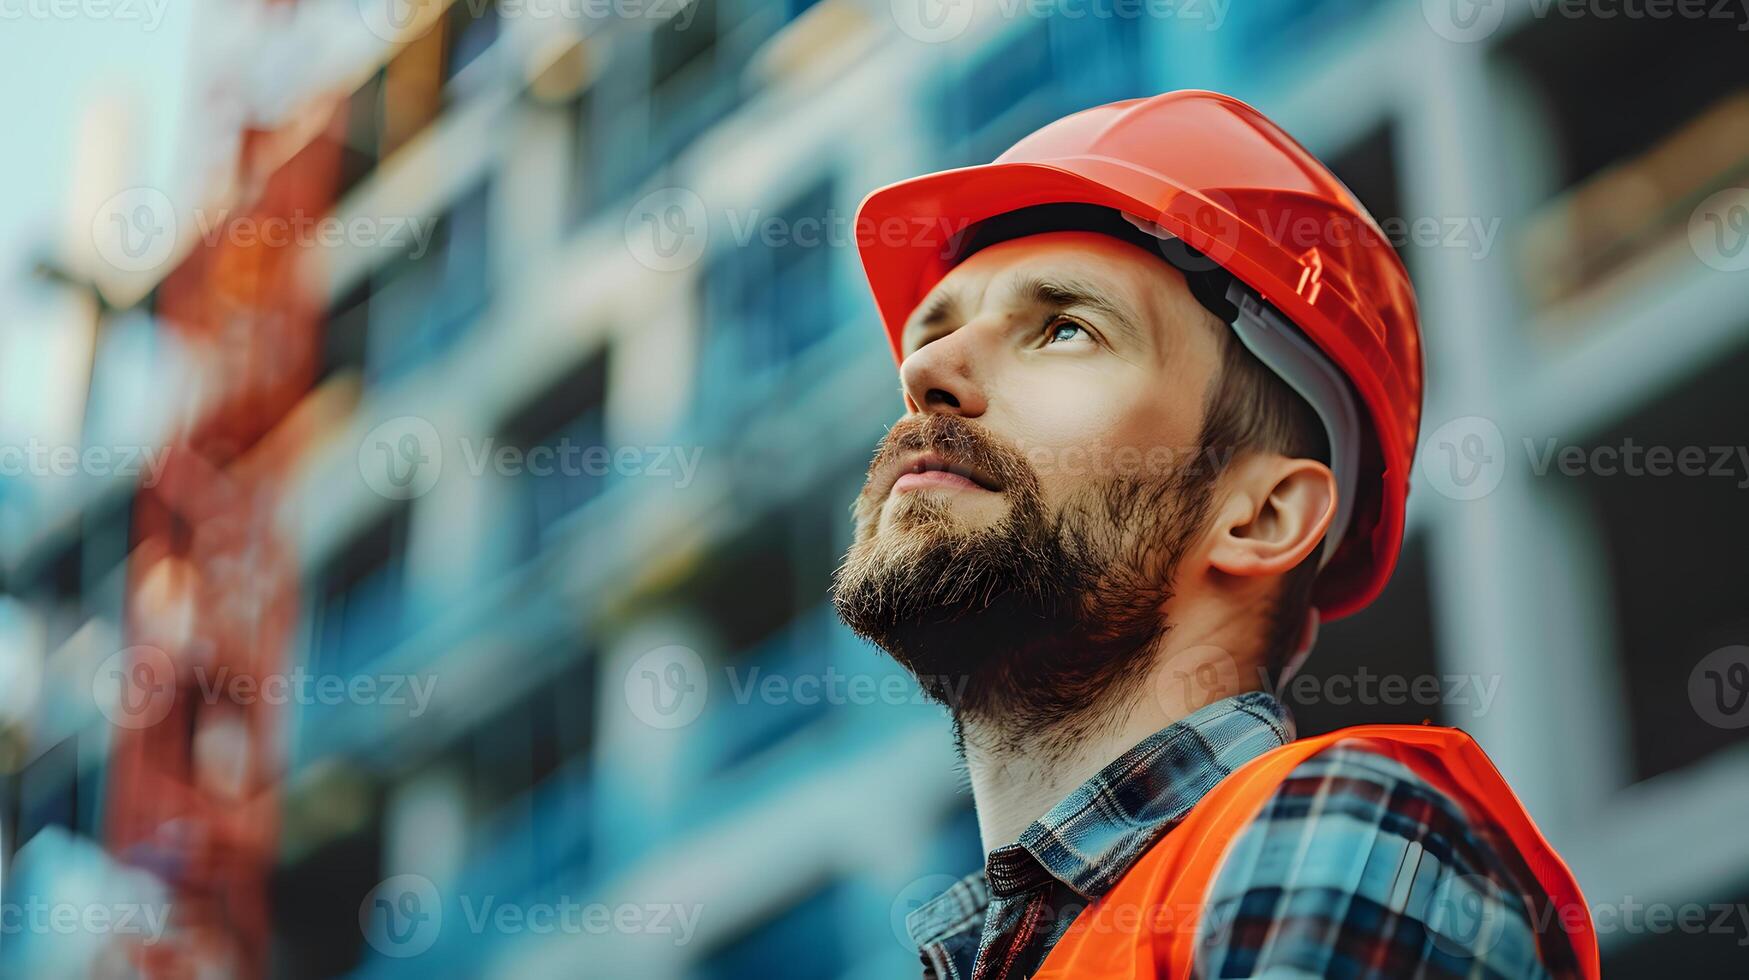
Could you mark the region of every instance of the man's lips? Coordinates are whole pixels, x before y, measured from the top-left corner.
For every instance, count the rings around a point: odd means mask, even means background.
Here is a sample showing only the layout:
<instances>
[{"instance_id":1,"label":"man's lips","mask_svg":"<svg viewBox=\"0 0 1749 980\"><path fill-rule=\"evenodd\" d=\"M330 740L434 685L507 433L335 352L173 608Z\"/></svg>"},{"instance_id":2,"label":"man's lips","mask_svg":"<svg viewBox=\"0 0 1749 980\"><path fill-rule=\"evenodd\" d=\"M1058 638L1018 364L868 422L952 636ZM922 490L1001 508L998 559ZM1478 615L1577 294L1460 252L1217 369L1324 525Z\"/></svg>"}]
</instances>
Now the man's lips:
<instances>
[{"instance_id":1,"label":"man's lips","mask_svg":"<svg viewBox=\"0 0 1749 980\"><path fill-rule=\"evenodd\" d=\"M948 471L905 472L894 482L892 493L902 493L908 490L930 487L982 490L984 489L970 479Z\"/></svg>"},{"instance_id":2,"label":"man's lips","mask_svg":"<svg viewBox=\"0 0 1749 980\"><path fill-rule=\"evenodd\" d=\"M935 452L926 452L906 455L891 465L890 473L883 474L889 494L927 488L941 488L996 492L1001 492L1002 486L987 473Z\"/></svg>"}]
</instances>

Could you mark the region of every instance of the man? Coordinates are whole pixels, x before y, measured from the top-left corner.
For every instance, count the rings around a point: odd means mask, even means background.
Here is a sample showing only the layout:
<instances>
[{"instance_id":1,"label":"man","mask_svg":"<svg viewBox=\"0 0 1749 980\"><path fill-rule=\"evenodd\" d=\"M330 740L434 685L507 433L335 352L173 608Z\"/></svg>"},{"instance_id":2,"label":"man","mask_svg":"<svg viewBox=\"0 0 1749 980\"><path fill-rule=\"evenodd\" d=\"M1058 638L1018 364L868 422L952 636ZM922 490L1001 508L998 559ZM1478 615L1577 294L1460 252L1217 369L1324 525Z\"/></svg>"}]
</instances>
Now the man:
<instances>
[{"instance_id":1,"label":"man","mask_svg":"<svg viewBox=\"0 0 1749 980\"><path fill-rule=\"evenodd\" d=\"M1476 746L1462 732L1429 726L1363 726L1296 742L1288 711L1269 693L1310 649L1318 621L1358 611L1380 592L1396 559L1420 405L1421 367L1413 295L1402 265L1362 205L1317 160L1255 110L1223 95L1181 91L1087 110L1041 128L990 165L922 177L875 191L858 214L859 232L902 226L958 230L948 243L871 233L860 249L898 364L906 412L883 439L855 507L856 535L833 589L846 624L888 651L951 709L987 854L986 866L914 913L908 923L928 977L1379 976L1596 977L1596 943L1578 886Z\"/></svg>"}]
</instances>

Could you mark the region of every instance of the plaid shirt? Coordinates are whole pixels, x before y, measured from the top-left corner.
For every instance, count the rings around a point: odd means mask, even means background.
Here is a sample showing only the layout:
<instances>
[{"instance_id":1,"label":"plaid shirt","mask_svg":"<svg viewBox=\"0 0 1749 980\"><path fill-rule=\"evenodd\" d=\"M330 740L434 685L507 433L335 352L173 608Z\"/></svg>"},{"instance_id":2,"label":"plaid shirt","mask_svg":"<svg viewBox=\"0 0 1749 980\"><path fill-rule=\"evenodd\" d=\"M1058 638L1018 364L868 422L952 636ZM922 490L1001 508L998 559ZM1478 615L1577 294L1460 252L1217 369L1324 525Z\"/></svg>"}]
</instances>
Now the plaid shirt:
<instances>
[{"instance_id":1,"label":"plaid shirt","mask_svg":"<svg viewBox=\"0 0 1749 980\"><path fill-rule=\"evenodd\" d=\"M1538 978L1573 974L1572 952L1557 922L1545 913L1549 900L1504 834L1401 765L1357 740L1339 742L1298 765L1234 844L1216 877L1199 927L1196 975L1214 977L1274 976ZM1228 773L1295 737L1287 709L1271 695L1256 690L1215 702L1145 740L1102 770L1025 831L1017 843L990 852L985 866L912 913L906 925L922 956L925 980L990 980L1031 976L1082 909L1105 892Z\"/></svg>"}]
</instances>

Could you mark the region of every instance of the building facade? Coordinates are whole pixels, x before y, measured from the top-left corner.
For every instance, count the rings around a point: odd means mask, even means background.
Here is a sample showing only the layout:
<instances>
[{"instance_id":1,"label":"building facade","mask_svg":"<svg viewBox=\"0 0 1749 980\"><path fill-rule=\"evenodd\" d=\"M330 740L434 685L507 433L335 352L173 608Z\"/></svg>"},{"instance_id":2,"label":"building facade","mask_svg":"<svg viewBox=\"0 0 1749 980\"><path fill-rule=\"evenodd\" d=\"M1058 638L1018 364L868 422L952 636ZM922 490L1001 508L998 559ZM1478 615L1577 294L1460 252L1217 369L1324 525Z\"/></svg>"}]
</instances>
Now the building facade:
<instances>
[{"instance_id":1,"label":"building facade","mask_svg":"<svg viewBox=\"0 0 1749 980\"><path fill-rule=\"evenodd\" d=\"M826 594L869 452L901 404L856 258L854 208L869 189L919 173L988 160L1036 126L1081 107L1179 87L1217 88L1256 104L1326 160L1378 218L1417 281L1431 374L1404 561L1375 608L1327 628L1302 682L1282 693L1305 734L1359 721L1440 721L1475 733L1576 872L1595 911L1609 975L1649 975L1672 956L1723 970L1749 935L1630 924L1634 907L1727 905L1749 898L1749 838L1740 833L1749 758L1725 689L1711 708L1702 677L1745 641L1742 472L1709 480L1626 474L1630 447L1728 447L1740 442L1749 286L1728 219L1749 162L1741 33L1707 19L1640 22L1505 6L1466 20L1436 3L1080 4L710 0L547 4L457 2L270 4L245 93L250 131L216 200L231 220L329 221L336 237L296 251L308 329L187 340L224 296L280 299L257 267L201 276L236 239L193 240L129 290L67 275L31 287L80 297L93 331L82 441L120 441L103 426L139 385L261 375L252 401L189 397L197 419L254 420L242 430L189 438L189 414L168 413L153 430L210 466L183 480L249 498L190 518L150 517L166 486L134 479L10 485L3 627L16 663L35 664L41 698L7 727L6 848L12 868L45 847L110 851L106 871L167 902L190 941L173 954L249 974L395 976L887 977L914 969L903 915L982 859L946 720L898 669L835 623ZM85 692L118 651L169 648L190 700L185 652L231 644L239 673L280 678L292 694L237 717L138 734ZM228 811L249 813L219 867L245 868L215 911L213 875L132 845L191 827L214 833ZM139 822L140 775L171 753L128 750L144 736L190 749L183 782L222 802ZM251 556L192 557L202 521L240 514ZM272 196L311 147L332 149L320 192ZM249 596L241 638L217 635L238 595ZM143 551L157 537L193 570Z\"/></svg>"}]
</instances>

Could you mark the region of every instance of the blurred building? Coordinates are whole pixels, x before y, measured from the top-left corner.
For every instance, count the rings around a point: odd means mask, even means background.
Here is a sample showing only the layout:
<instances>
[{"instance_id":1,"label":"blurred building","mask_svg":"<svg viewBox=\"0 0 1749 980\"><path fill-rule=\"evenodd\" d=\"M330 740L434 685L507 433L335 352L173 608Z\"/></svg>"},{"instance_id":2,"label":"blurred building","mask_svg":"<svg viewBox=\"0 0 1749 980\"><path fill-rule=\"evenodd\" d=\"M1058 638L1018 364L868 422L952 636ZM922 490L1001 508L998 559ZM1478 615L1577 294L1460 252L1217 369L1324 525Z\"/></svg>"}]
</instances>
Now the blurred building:
<instances>
[{"instance_id":1,"label":"blurred building","mask_svg":"<svg viewBox=\"0 0 1749 980\"><path fill-rule=\"evenodd\" d=\"M870 188L925 171L985 161L1040 124L1083 106L1177 87L1217 88L1253 102L1329 162L1390 232L1419 286L1430 369L1423 468L1472 463L1470 435L1515 459L1488 494L1417 473L1406 556L1383 600L1325 631L1308 676L1473 677L1493 691L1364 705L1332 683L1286 692L1305 733L1361 721L1443 721L1476 734L1576 871L1594 907L1749 901L1749 744L1696 705L1690 673L1709 651L1749 641L1742 549L1749 527L1737 480L1537 474L1522 447L1735 446L1749 412L1749 278L1695 237L1697 207L1749 173L1749 75L1734 24L1547 16L1512 6L1497 25L1436 17L1441 5L1364 2L1153 5L710 0L579 3L266 4L211 49L240 135L192 207L263 218L315 211L351 231L301 254L297 280L244 278L254 311L314 309L253 345L223 332L229 248L184 231L174 257L143 278L53 261L25 290L40 319L89 337L42 368L67 405L62 444L153 442L203 419L223 430L178 443L213 471L181 478L251 499L232 548L160 567L142 541L195 542L201 525L135 479L2 479L0 635L7 678L0 813L8 866L52 879L56 855L111 849L103 874L151 873L135 887L190 907L187 884L214 876L162 858L165 823L241 842L217 860L257 864L268 933L226 900L197 914L202 929L242 929L241 958L283 976L889 977L914 971L903 914L982 860L945 720L898 670L836 625L825 594L869 452L900 403L853 249L855 205ZM370 686L140 736L110 723L93 673L185 615L194 626L162 643L277 653L242 669ZM1742 963L1738 936L1600 924L1608 976L1649 976L1675 957L1699 974ZM206 804L127 834L111 805L158 797L138 785L177 745ZM529 910L601 905L620 925L542 928ZM239 374L256 379L242 404L210 395ZM198 635L237 620L244 640Z\"/></svg>"}]
</instances>

